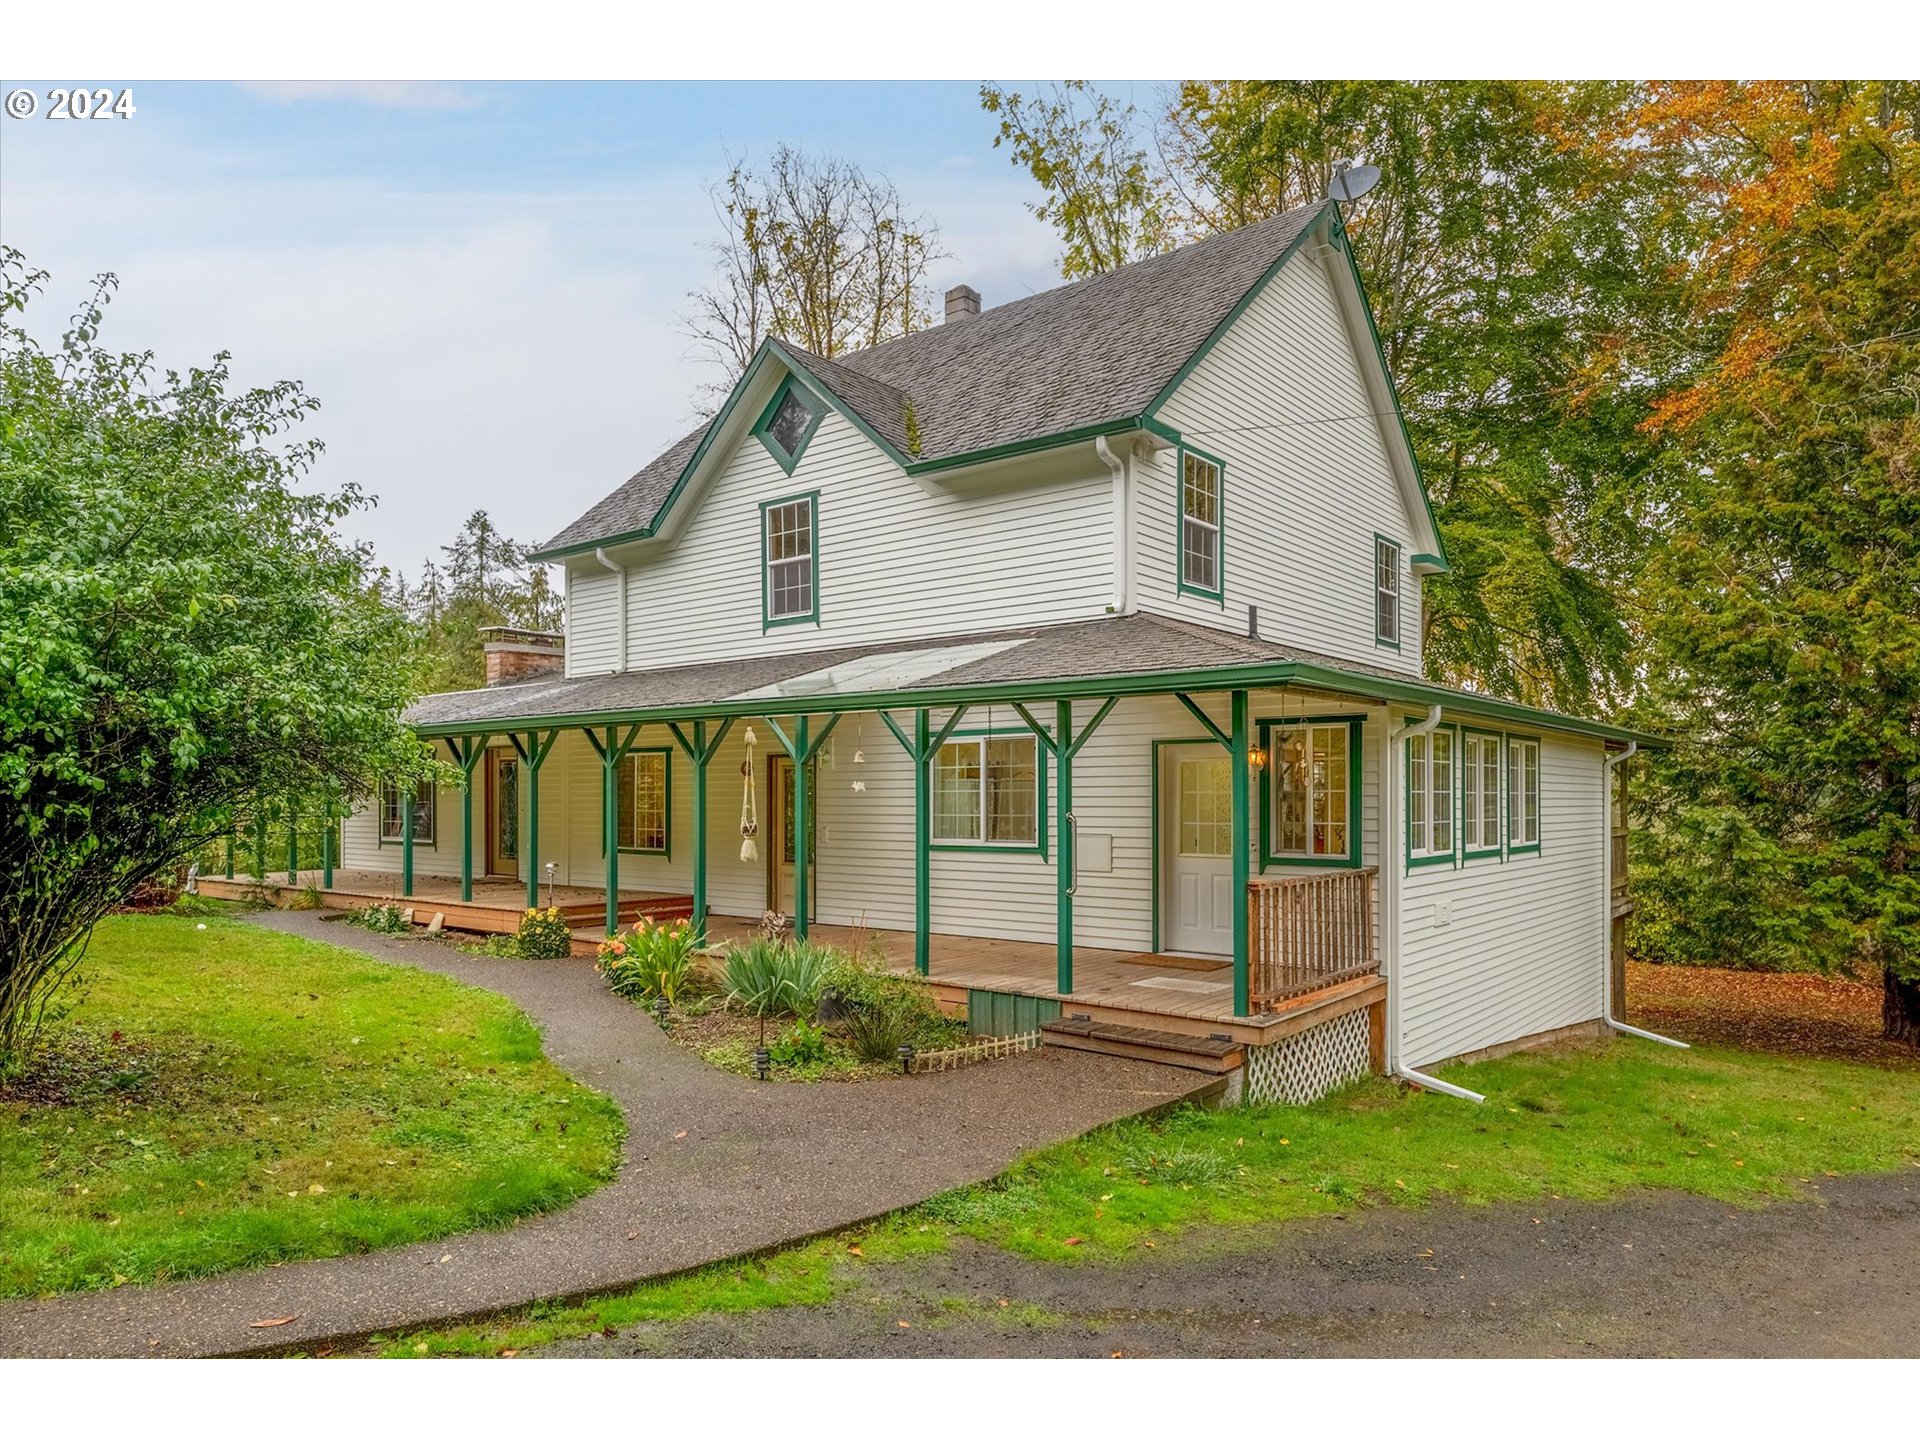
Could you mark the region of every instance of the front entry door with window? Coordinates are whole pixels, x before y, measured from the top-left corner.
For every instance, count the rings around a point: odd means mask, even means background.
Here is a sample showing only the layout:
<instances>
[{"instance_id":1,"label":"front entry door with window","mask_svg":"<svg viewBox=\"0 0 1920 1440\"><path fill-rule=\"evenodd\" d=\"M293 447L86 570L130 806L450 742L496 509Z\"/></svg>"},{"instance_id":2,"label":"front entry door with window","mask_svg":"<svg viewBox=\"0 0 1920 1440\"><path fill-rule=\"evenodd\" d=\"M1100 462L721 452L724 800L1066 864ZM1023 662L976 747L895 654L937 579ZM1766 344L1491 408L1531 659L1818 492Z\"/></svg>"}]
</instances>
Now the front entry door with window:
<instances>
[{"instance_id":1,"label":"front entry door with window","mask_svg":"<svg viewBox=\"0 0 1920 1440\"><path fill-rule=\"evenodd\" d=\"M795 834L794 829L794 767L790 756L776 755L769 758L769 830L775 841L768 848L767 910L790 914L794 899ZM817 914L818 888L817 879L819 786L816 766L813 776L813 806L809 821L809 922Z\"/></svg>"},{"instance_id":2,"label":"front entry door with window","mask_svg":"<svg viewBox=\"0 0 1920 1440\"><path fill-rule=\"evenodd\" d=\"M1232 763L1217 744L1164 745L1161 752L1160 801L1163 832L1159 842L1162 858L1162 950L1200 955L1232 955L1235 898L1232 880Z\"/></svg>"},{"instance_id":3,"label":"front entry door with window","mask_svg":"<svg viewBox=\"0 0 1920 1440\"><path fill-rule=\"evenodd\" d=\"M486 826L487 833L486 870L489 876L518 878L517 847L519 816L518 781L518 760L512 752L496 749L490 753L487 769Z\"/></svg>"}]
</instances>

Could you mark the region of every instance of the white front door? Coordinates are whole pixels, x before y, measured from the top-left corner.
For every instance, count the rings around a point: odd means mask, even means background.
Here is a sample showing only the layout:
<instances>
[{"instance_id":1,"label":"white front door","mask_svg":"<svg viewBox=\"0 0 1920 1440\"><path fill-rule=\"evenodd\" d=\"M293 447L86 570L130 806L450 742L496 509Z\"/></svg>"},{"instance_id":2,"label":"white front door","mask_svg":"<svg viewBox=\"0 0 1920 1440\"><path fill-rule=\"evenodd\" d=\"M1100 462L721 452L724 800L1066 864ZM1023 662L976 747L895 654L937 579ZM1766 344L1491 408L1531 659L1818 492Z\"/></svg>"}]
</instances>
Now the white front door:
<instances>
[{"instance_id":1,"label":"white front door","mask_svg":"<svg viewBox=\"0 0 1920 1440\"><path fill-rule=\"evenodd\" d=\"M1232 762L1216 743L1163 745L1160 776L1162 880L1162 949L1169 952L1205 955L1232 955L1234 898L1232 881Z\"/></svg>"}]
</instances>

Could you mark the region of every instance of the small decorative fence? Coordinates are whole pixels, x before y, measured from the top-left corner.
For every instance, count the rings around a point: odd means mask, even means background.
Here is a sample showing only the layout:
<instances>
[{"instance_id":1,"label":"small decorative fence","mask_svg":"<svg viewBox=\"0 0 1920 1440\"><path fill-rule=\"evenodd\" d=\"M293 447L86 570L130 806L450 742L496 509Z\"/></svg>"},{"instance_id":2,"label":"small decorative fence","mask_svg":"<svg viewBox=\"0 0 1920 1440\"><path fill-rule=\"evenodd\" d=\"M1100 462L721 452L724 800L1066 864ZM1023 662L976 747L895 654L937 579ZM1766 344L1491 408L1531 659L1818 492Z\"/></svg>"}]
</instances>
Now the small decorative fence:
<instances>
[{"instance_id":1,"label":"small decorative fence","mask_svg":"<svg viewBox=\"0 0 1920 1440\"><path fill-rule=\"evenodd\" d=\"M914 1052L909 1067L912 1073L938 1073L1039 1048L1042 1041L1041 1031L1035 1030L1021 1034L1001 1037L982 1037L957 1047L934 1051Z\"/></svg>"},{"instance_id":2,"label":"small decorative fence","mask_svg":"<svg viewBox=\"0 0 1920 1440\"><path fill-rule=\"evenodd\" d=\"M1262 877L1249 881L1249 994L1255 1009L1272 1009L1289 999L1378 972L1374 915L1375 867L1369 867L1279 878Z\"/></svg>"}]
</instances>

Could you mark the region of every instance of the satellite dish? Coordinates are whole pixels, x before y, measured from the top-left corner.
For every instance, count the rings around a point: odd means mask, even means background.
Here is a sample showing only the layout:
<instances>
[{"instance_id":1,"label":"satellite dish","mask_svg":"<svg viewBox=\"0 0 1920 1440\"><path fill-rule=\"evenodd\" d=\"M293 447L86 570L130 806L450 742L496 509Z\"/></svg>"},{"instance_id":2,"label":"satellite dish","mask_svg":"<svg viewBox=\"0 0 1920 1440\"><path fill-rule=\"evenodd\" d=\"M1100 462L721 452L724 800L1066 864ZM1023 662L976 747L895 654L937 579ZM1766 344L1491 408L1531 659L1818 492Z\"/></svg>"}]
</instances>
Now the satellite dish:
<instances>
[{"instance_id":1,"label":"satellite dish","mask_svg":"<svg viewBox=\"0 0 1920 1440\"><path fill-rule=\"evenodd\" d=\"M1381 173L1377 166L1357 165L1349 160L1336 162L1327 198L1343 203L1349 203L1368 193L1380 181Z\"/></svg>"}]
</instances>

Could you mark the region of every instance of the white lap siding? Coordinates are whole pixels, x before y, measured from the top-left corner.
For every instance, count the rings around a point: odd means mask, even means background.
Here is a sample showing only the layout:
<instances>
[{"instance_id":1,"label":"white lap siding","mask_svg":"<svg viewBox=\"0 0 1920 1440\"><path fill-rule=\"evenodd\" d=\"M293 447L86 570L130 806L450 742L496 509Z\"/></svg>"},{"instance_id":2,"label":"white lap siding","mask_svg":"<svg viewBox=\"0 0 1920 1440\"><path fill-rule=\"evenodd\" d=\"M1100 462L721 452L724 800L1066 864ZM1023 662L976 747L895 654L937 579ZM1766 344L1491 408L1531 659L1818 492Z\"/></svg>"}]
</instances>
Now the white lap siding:
<instances>
[{"instance_id":1,"label":"white lap siding","mask_svg":"<svg viewBox=\"0 0 1920 1440\"><path fill-rule=\"evenodd\" d=\"M1541 740L1541 842L1540 851L1413 868L1402 875L1399 967L1394 975L1403 1041L1400 1061L1413 1067L1594 1019L1602 1014L1602 747L1600 743L1546 733ZM1448 924L1439 924L1439 907L1450 909Z\"/></svg>"}]
</instances>

